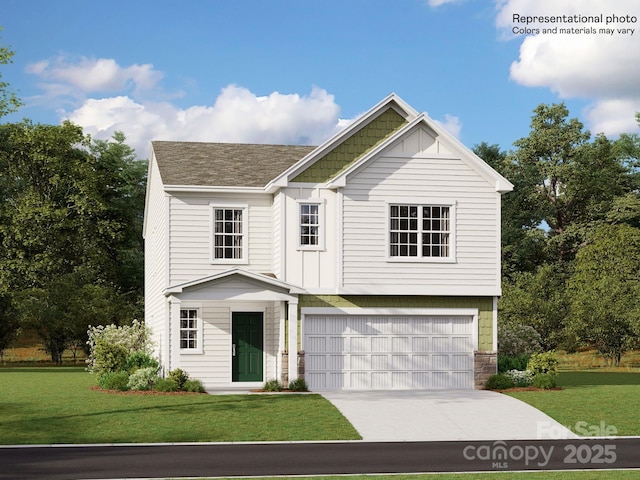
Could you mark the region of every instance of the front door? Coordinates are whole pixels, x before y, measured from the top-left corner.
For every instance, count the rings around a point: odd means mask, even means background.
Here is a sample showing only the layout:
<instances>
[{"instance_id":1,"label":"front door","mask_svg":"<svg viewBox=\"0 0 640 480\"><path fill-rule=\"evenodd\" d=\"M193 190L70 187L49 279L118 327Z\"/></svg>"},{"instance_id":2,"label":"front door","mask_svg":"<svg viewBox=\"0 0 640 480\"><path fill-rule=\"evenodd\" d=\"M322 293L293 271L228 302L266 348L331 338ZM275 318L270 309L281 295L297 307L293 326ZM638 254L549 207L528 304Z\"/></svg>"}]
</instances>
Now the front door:
<instances>
[{"instance_id":1,"label":"front door","mask_svg":"<svg viewBox=\"0 0 640 480\"><path fill-rule=\"evenodd\" d=\"M232 312L232 381L237 382L259 382L263 381L263 313L259 312Z\"/></svg>"}]
</instances>

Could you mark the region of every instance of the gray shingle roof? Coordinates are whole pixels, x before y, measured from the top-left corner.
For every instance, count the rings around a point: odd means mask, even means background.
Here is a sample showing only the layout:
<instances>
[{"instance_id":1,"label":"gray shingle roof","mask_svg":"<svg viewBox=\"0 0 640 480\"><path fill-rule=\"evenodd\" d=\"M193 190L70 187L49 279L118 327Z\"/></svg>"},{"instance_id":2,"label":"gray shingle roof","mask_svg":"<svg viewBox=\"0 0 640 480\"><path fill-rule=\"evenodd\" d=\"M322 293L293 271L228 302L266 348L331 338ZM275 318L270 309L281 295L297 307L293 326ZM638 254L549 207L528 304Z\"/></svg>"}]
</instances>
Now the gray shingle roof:
<instances>
[{"instance_id":1,"label":"gray shingle roof","mask_svg":"<svg viewBox=\"0 0 640 480\"><path fill-rule=\"evenodd\" d=\"M316 148L312 146L219 143L152 141L152 148L155 154L162 179L164 185L227 186L246 187L263 187L280 174Z\"/></svg>"}]
</instances>

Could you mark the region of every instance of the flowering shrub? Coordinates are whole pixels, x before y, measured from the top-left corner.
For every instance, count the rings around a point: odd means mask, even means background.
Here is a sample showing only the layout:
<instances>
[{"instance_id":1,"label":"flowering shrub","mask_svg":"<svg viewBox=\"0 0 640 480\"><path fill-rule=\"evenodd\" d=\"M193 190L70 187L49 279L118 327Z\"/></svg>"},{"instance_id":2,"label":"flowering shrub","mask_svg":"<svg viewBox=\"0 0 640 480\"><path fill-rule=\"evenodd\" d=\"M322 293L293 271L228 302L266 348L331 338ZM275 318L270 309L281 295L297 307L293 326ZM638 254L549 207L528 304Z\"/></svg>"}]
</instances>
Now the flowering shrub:
<instances>
[{"instance_id":1,"label":"flowering shrub","mask_svg":"<svg viewBox=\"0 0 640 480\"><path fill-rule=\"evenodd\" d=\"M528 325L524 325L511 322L501 322L498 326L498 345L500 354L505 356L514 357L536 353L542 351L541 342L541 337L535 329Z\"/></svg>"},{"instance_id":2,"label":"flowering shrub","mask_svg":"<svg viewBox=\"0 0 640 480\"><path fill-rule=\"evenodd\" d=\"M526 387L532 385L534 378L534 374L530 371L510 370L506 372L505 371L505 375L510 378L513 383L514 387Z\"/></svg>"},{"instance_id":3,"label":"flowering shrub","mask_svg":"<svg viewBox=\"0 0 640 480\"><path fill-rule=\"evenodd\" d=\"M140 368L130 375L127 387L132 390L151 390L154 385L158 380L157 369L153 367L148 367L144 368Z\"/></svg>"},{"instance_id":4,"label":"flowering shrub","mask_svg":"<svg viewBox=\"0 0 640 480\"><path fill-rule=\"evenodd\" d=\"M89 327L88 334L89 339L87 343L90 349L90 353L87 362L89 371L97 373L122 370L128 356L135 352L139 352L150 355L152 351L151 333L149 328L141 322L134 320L131 326L118 326L114 325Z\"/></svg>"}]
</instances>

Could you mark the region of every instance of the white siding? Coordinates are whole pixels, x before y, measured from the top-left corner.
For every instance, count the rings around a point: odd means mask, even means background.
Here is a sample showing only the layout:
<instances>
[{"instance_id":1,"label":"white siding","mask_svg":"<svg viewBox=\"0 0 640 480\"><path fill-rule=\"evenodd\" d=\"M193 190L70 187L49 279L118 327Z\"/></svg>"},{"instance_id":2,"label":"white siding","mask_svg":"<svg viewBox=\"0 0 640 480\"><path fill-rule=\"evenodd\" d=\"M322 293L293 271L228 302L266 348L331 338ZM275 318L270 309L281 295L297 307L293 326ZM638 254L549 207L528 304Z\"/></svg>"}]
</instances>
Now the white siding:
<instances>
[{"instance_id":1,"label":"white siding","mask_svg":"<svg viewBox=\"0 0 640 480\"><path fill-rule=\"evenodd\" d=\"M156 162L152 158L150 165L148 184L145 225L145 322L152 330L156 353L161 362L166 361L168 342L168 327L166 321L166 301L163 291L167 287L168 277L167 227L168 199L165 195Z\"/></svg>"},{"instance_id":2,"label":"white siding","mask_svg":"<svg viewBox=\"0 0 640 480\"><path fill-rule=\"evenodd\" d=\"M498 239L500 198L494 187L462 160L453 158L429 158L429 153L412 156L388 156L375 159L349 179L343 193L344 224L343 229L343 284L345 291L361 291L368 288L377 292L463 295L480 294L486 295L497 294L499 287L499 262ZM455 202L455 262L394 262L387 259L388 202L427 204L439 203L443 199Z\"/></svg>"},{"instance_id":3,"label":"white siding","mask_svg":"<svg viewBox=\"0 0 640 480\"><path fill-rule=\"evenodd\" d=\"M286 223L282 248L286 255L284 266L286 274L283 280L289 283L300 286L315 293L335 293L336 285L336 254L337 250L336 233L337 220L336 215L336 193L326 189L298 188L285 189L282 203L285 213ZM303 250L299 248L299 201L312 200L322 200L321 207L324 211L324 221L321 227L320 234L324 241L324 248L317 250Z\"/></svg>"},{"instance_id":4,"label":"white siding","mask_svg":"<svg viewBox=\"0 0 640 480\"><path fill-rule=\"evenodd\" d=\"M170 249L171 253L170 268L170 283L173 285L201 278L230 269L239 265L230 263L212 263L211 258L212 235L211 228L211 204L235 204L248 206L248 263L238 266L260 273L269 273L272 268L272 216L270 195L252 195L242 196L235 194L213 196L205 194L176 194L171 197Z\"/></svg>"},{"instance_id":5,"label":"white siding","mask_svg":"<svg viewBox=\"0 0 640 480\"><path fill-rule=\"evenodd\" d=\"M236 383L231 382L231 319L233 311L252 311L264 313L264 380L275 379L277 375L278 355L278 341L280 306L276 303L244 303L204 301L194 303L183 301L180 308L188 308L196 306L202 309L203 327L203 354L178 354L178 364L172 368L180 368L188 372L191 377L201 380L207 389L226 388L236 386L242 386L242 382Z\"/></svg>"}]
</instances>

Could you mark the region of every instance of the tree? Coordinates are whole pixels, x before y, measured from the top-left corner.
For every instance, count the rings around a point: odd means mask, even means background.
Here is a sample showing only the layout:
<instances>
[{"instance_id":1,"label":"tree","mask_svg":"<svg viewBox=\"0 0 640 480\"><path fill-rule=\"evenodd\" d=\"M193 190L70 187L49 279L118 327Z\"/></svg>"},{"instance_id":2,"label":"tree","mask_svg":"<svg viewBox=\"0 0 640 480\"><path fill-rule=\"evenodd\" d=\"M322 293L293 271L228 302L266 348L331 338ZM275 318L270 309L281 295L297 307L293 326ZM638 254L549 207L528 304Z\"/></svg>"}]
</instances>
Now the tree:
<instances>
[{"instance_id":1,"label":"tree","mask_svg":"<svg viewBox=\"0 0 640 480\"><path fill-rule=\"evenodd\" d=\"M16 110L23 104L9 88L9 83L1 81L2 76L0 73L0 118ZM11 63L14 53L9 47L4 46L0 46L0 65L5 65ZM0 31L2 31L2 27L0 27Z\"/></svg>"},{"instance_id":2,"label":"tree","mask_svg":"<svg viewBox=\"0 0 640 480\"><path fill-rule=\"evenodd\" d=\"M640 329L640 229L624 224L610 226L604 225L596 230L590 243L577 254L575 272L569 280L568 290L571 300L571 309L569 329L582 343L594 345L605 358L617 365L625 351L636 346Z\"/></svg>"},{"instance_id":3,"label":"tree","mask_svg":"<svg viewBox=\"0 0 640 480\"><path fill-rule=\"evenodd\" d=\"M135 162L131 149L124 144L124 136L119 135L115 142L90 142L79 127L67 122L59 126L25 123L0 125L0 241L3 246L3 255L0 259L0 294L10 295L22 321L38 333L54 361L60 361L62 353L69 345L76 349L85 346L88 324L129 322L142 314L142 248L141 231L146 165Z\"/></svg>"},{"instance_id":4,"label":"tree","mask_svg":"<svg viewBox=\"0 0 640 480\"><path fill-rule=\"evenodd\" d=\"M0 362L4 362L4 351L11 346L19 334L20 326L16 312L14 310L10 297L6 295L2 295L0 298Z\"/></svg>"},{"instance_id":5,"label":"tree","mask_svg":"<svg viewBox=\"0 0 640 480\"><path fill-rule=\"evenodd\" d=\"M544 215L540 212L531 195L532 186L525 168L515 168L510 162L506 152L500 150L499 145L489 145L484 142L474 147L474 152L493 168L511 181L514 185L513 191L501 197L502 204L501 227L502 259L502 273L508 279L518 272L532 272L546 260L546 240L544 231L540 228Z\"/></svg>"},{"instance_id":6,"label":"tree","mask_svg":"<svg viewBox=\"0 0 640 480\"><path fill-rule=\"evenodd\" d=\"M503 295L499 302L499 323L504 324L514 324L531 326L541 337L541 344L544 350L555 349L565 343L565 321L568 311L568 305L565 293L565 275L556 265L547 264L538 268L536 272L521 272L514 275L512 280L505 283L503 287Z\"/></svg>"}]
</instances>

